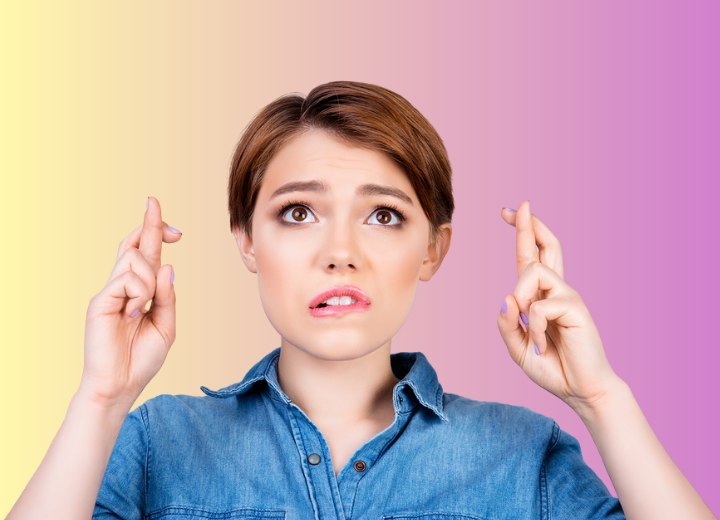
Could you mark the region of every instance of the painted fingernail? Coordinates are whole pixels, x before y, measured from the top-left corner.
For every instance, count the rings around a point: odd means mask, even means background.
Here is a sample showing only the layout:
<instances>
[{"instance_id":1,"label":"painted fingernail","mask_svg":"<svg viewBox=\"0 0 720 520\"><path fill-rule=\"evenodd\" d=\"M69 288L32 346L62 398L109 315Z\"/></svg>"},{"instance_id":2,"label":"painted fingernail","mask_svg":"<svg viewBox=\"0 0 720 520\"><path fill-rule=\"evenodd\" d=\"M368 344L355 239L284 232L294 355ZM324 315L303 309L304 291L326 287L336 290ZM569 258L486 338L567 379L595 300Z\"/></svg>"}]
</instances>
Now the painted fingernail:
<instances>
[{"instance_id":1,"label":"painted fingernail","mask_svg":"<svg viewBox=\"0 0 720 520\"><path fill-rule=\"evenodd\" d=\"M518 210L512 209L514 208L505 207L502 209L506 209L512 212L516 212Z\"/></svg>"},{"instance_id":2,"label":"painted fingernail","mask_svg":"<svg viewBox=\"0 0 720 520\"><path fill-rule=\"evenodd\" d=\"M504 299L501 305L501 312L504 314L508 313L507 312L507 305L505 300Z\"/></svg>"},{"instance_id":3,"label":"painted fingernail","mask_svg":"<svg viewBox=\"0 0 720 520\"><path fill-rule=\"evenodd\" d=\"M171 232L178 234L182 234L183 233L179 230L171 226L168 226Z\"/></svg>"},{"instance_id":4,"label":"painted fingernail","mask_svg":"<svg viewBox=\"0 0 720 520\"><path fill-rule=\"evenodd\" d=\"M130 316L134 318L138 313L140 309L136 309Z\"/></svg>"},{"instance_id":5,"label":"painted fingernail","mask_svg":"<svg viewBox=\"0 0 720 520\"><path fill-rule=\"evenodd\" d=\"M534 348L534 352L535 350L536 355L540 355L540 353L537 345L533 342Z\"/></svg>"},{"instance_id":6,"label":"painted fingernail","mask_svg":"<svg viewBox=\"0 0 720 520\"><path fill-rule=\"evenodd\" d=\"M174 280L174 270L173 268L171 276L170 283L173 284Z\"/></svg>"},{"instance_id":7,"label":"painted fingernail","mask_svg":"<svg viewBox=\"0 0 720 520\"><path fill-rule=\"evenodd\" d=\"M521 311L520 315L522 322L526 325L528 325L529 321L526 315L522 312Z\"/></svg>"}]
</instances>

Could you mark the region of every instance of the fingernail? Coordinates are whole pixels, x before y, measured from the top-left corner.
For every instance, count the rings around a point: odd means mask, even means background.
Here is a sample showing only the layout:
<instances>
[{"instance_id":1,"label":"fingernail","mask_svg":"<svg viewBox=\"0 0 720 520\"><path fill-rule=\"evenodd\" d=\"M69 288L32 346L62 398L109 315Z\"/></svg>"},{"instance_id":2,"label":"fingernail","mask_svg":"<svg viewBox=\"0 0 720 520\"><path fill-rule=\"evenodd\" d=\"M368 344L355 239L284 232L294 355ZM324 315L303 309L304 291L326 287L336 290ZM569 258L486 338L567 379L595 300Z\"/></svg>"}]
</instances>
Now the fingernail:
<instances>
[{"instance_id":1,"label":"fingernail","mask_svg":"<svg viewBox=\"0 0 720 520\"><path fill-rule=\"evenodd\" d=\"M507 305L505 300L504 299L501 305L501 312L504 314L508 313L507 312Z\"/></svg>"},{"instance_id":2,"label":"fingernail","mask_svg":"<svg viewBox=\"0 0 720 520\"><path fill-rule=\"evenodd\" d=\"M179 230L171 226L168 226L170 230L171 231L178 234L182 234L183 233Z\"/></svg>"},{"instance_id":3,"label":"fingernail","mask_svg":"<svg viewBox=\"0 0 720 520\"><path fill-rule=\"evenodd\" d=\"M174 270L173 268L171 276L170 283L173 284L174 280Z\"/></svg>"},{"instance_id":4,"label":"fingernail","mask_svg":"<svg viewBox=\"0 0 720 520\"><path fill-rule=\"evenodd\" d=\"M517 210L512 208L506 207L502 208L505 209L506 209L512 212L516 212Z\"/></svg>"},{"instance_id":5,"label":"fingernail","mask_svg":"<svg viewBox=\"0 0 720 520\"><path fill-rule=\"evenodd\" d=\"M149 208L149 195L146 200L146 209Z\"/></svg>"},{"instance_id":6,"label":"fingernail","mask_svg":"<svg viewBox=\"0 0 720 520\"><path fill-rule=\"evenodd\" d=\"M526 315L522 312L520 314L521 319L525 325L528 325L529 321Z\"/></svg>"},{"instance_id":7,"label":"fingernail","mask_svg":"<svg viewBox=\"0 0 720 520\"><path fill-rule=\"evenodd\" d=\"M540 353L537 345L533 342L534 350L536 355L540 355Z\"/></svg>"},{"instance_id":8,"label":"fingernail","mask_svg":"<svg viewBox=\"0 0 720 520\"><path fill-rule=\"evenodd\" d=\"M130 316L134 318L138 313L140 309L139 308L135 310Z\"/></svg>"}]
</instances>

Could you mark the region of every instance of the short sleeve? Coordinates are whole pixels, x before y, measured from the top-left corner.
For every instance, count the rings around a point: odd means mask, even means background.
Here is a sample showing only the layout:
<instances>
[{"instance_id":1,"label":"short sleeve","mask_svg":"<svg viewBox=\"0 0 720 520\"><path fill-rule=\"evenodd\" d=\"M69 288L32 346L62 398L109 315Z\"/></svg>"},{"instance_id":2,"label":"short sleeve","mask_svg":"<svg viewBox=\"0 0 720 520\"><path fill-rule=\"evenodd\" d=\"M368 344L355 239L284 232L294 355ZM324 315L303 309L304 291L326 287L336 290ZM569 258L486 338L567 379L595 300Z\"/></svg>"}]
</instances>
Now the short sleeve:
<instances>
[{"instance_id":1,"label":"short sleeve","mask_svg":"<svg viewBox=\"0 0 720 520\"><path fill-rule=\"evenodd\" d=\"M91 519L142 519L144 514L146 490L148 443L146 423L147 413L144 403L128 414L122 425L112 452L101 484L93 513Z\"/></svg>"},{"instance_id":2,"label":"short sleeve","mask_svg":"<svg viewBox=\"0 0 720 520\"><path fill-rule=\"evenodd\" d=\"M626 519L625 515L618 499L612 495L599 477L583 460L579 443L576 438L560 429L557 423L553 420L553 430L542 468L541 478L543 518L554 519Z\"/></svg>"}]
</instances>

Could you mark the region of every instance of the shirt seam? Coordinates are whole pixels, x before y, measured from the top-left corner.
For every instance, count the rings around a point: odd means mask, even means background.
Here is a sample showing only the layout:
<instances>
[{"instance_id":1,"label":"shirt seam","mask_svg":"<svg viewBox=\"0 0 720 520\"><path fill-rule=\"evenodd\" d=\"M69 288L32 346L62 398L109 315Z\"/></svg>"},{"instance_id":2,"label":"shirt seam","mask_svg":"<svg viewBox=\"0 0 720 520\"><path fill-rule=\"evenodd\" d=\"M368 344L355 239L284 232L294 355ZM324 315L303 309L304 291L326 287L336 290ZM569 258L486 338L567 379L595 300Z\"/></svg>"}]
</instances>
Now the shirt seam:
<instances>
[{"instance_id":1,"label":"shirt seam","mask_svg":"<svg viewBox=\"0 0 720 520\"><path fill-rule=\"evenodd\" d=\"M559 426L554 419L552 422L552 431L545 452L541 466L539 478L540 485L541 505L540 509L541 515L541 520L551 520L551 515L549 507L549 492L547 482L547 471L546 464L549 455L554 448L558 441L560 431Z\"/></svg>"},{"instance_id":2,"label":"shirt seam","mask_svg":"<svg viewBox=\"0 0 720 520\"><path fill-rule=\"evenodd\" d=\"M143 518L147 518L146 511L149 481L150 450L149 420L146 404L142 404L139 408L144 430L146 441L144 477L144 494L142 508L142 512Z\"/></svg>"}]
</instances>

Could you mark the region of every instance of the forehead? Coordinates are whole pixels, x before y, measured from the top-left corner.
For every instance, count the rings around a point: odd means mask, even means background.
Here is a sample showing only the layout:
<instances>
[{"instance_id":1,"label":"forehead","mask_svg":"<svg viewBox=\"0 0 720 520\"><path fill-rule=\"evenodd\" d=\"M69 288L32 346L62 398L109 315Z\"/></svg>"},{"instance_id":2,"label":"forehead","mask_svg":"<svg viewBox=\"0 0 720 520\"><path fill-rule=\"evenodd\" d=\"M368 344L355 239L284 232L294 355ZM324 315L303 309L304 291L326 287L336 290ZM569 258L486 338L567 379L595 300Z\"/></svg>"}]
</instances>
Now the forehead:
<instances>
[{"instance_id":1,"label":"forehead","mask_svg":"<svg viewBox=\"0 0 720 520\"><path fill-rule=\"evenodd\" d=\"M343 142L322 130L314 129L292 139L282 147L268 164L259 194L259 198L268 198L277 187L289 181L299 181L318 180L328 185L331 191L354 191L355 186L368 183L375 183L395 186L404 190L415 200L415 196L411 185L404 172L387 154Z\"/></svg>"}]
</instances>

